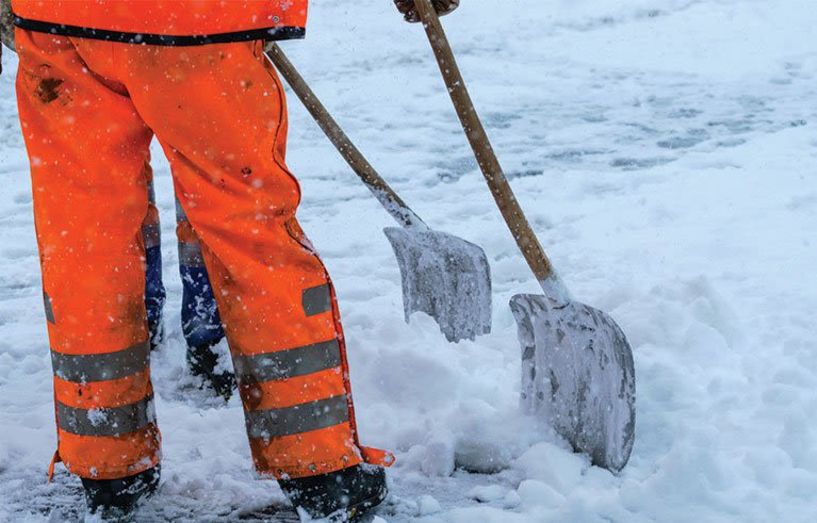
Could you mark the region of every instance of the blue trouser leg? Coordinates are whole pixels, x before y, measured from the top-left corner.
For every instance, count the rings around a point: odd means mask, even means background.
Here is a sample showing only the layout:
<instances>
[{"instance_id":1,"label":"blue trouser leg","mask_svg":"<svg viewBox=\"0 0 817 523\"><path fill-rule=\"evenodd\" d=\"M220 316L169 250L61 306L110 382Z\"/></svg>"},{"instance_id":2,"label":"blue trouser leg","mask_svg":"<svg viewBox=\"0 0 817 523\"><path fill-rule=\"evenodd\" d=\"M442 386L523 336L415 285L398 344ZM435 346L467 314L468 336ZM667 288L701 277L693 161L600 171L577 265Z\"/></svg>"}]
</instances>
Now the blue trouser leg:
<instances>
[{"instance_id":1,"label":"blue trouser leg","mask_svg":"<svg viewBox=\"0 0 817 523\"><path fill-rule=\"evenodd\" d=\"M145 302L152 349L162 342L163 334L163 326L162 322L163 308L166 298L166 293L162 279L162 265L161 242L159 215L155 205L155 194L153 186L152 173L150 166L146 164L145 168L149 183L149 210L142 227L142 233L145 244L145 261L146 269Z\"/></svg>"},{"instance_id":2,"label":"blue trouser leg","mask_svg":"<svg viewBox=\"0 0 817 523\"><path fill-rule=\"evenodd\" d=\"M182 315L182 330L188 345L193 346L211 345L219 342L225 335L207 272L204 267L191 266L180 264L180 272L183 282Z\"/></svg>"},{"instance_id":3,"label":"blue trouser leg","mask_svg":"<svg viewBox=\"0 0 817 523\"><path fill-rule=\"evenodd\" d=\"M204 263L199 242L196 236L179 205L177 203L177 233L179 244L180 273L183 285L182 308L181 314L183 334L189 347L198 347L218 343L225 335L213 292Z\"/></svg>"},{"instance_id":4,"label":"blue trouser leg","mask_svg":"<svg viewBox=\"0 0 817 523\"><path fill-rule=\"evenodd\" d=\"M183 213L178 213L180 272L183 288L181 317L183 334L189 346L211 345L219 342L225 335L205 266L204 265L198 241ZM149 182L150 208L142 229L146 250L146 276L145 299L148 323L152 342L156 345L160 344L163 333L162 324L163 309L166 298L166 293L162 278L162 260L160 227L158 211L155 206L155 196L151 174L147 166Z\"/></svg>"},{"instance_id":5,"label":"blue trouser leg","mask_svg":"<svg viewBox=\"0 0 817 523\"><path fill-rule=\"evenodd\" d=\"M146 278L145 301L147 312L148 325L152 343L157 344L161 343L163 334L162 325L163 306L166 298L166 294L162 279L162 267L161 246L157 246L146 250Z\"/></svg>"},{"instance_id":6,"label":"blue trouser leg","mask_svg":"<svg viewBox=\"0 0 817 523\"><path fill-rule=\"evenodd\" d=\"M179 265L183 288L181 317L183 334L187 343L187 360L190 372L203 379L205 383L219 395L226 399L230 398L236 385L233 373L221 368L219 352L212 347L226 337L202 254L201 245L198 238L177 200L177 233L179 253Z\"/></svg>"}]
</instances>

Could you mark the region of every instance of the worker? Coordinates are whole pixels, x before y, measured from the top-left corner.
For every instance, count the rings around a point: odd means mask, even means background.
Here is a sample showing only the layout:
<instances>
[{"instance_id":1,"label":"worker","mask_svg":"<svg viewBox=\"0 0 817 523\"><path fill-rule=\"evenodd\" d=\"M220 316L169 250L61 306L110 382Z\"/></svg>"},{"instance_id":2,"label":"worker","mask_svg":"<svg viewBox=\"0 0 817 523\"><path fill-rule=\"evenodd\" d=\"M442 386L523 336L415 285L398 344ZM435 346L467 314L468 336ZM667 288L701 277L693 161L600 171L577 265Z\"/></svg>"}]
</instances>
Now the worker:
<instances>
[{"instance_id":1,"label":"worker","mask_svg":"<svg viewBox=\"0 0 817 523\"><path fill-rule=\"evenodd\" d=\"M394 460L388 452L362 446L355 421L345 344L336 294L325 267L294 217L301 197L300 186L286 164L287 110L283 87L263 54L264 41L300 38L305 35L308 0L144 0L138 3L115 0L11 0L19 65L16 86L21 127L29 156L45 311L52 359L58 446L54 458L83 481L88 512L106 520L128 517L159 484L161 451L149 369L150 341L145 301L147 240L141 231L150 209L146 165L149 161L149 145L155 134L169 161L180 206L197 238L231 350L254 466L261 476L276 478L295 508L311 518L338 517L347 520L363 517L387 497L385 467ZM418 20L412 0L394 0L408 21ZM434 0L441 15L456 9L458 0Z\"/></svg>"}]
</instances>

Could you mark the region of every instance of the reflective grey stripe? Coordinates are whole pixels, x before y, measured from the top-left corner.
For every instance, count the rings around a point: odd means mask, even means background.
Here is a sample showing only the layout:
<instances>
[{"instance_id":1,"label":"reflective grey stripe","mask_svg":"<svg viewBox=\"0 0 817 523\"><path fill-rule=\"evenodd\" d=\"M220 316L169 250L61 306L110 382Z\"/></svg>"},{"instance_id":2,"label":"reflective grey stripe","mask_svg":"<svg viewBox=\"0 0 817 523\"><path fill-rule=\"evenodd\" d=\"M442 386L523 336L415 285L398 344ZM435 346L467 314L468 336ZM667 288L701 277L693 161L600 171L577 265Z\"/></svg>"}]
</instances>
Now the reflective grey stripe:
<instances>
[{"instance_id":1,"label":"reflective grey stripe","mask_svg":"<svg viewBox=\"0 0 817 523\"><path fill-rule=\"evenodd\" d=\"M337 425L349 421L349 415L348 406L345 394L326 399L280 409L246 412L247 429L249 437L268 439L317 430Z\"/></svg>"},{"instance_id":2,"label":"reflective grey stripe","mask_svg":"<svg viewBox=\"0 0 817 523\"><path fill-rule=\"evenodd\" d=\"M45 292L43 292L43 296L45 313L46 318L48 322L52 323L56 323L55 320L52 304L50 296Z\"/></svg>"},{"instance_id":3,"label":"reflective grey stripe","mask_svg":"<svg viewBox=\"0 0 817 523\"><path fill-rule=\"evenodd\" d=\"M51 354L54 373L57 377L71 382L82 383L112 380L130 376L145 370L149 366L150 348L148 341L120 351L110 353L86 355L70 355L57 352L52 350Z\"/></svg>"},{"instance_id":4,"label":"reflective grey stripe","mask_svg":"<svg viewBox=\"0 0 817 523\"><path fill-rule=\"evenodd\" d=\"M184 222L188 221L186 214L179 200L177 198L175 201L176 216L177 222Z\"/></svg>"},{"instance_id":5,"label":"reflective grey stripe","mask_svg":"<svg viewBox=\"0 0 817 523\"><path fill-rule=\"evenodd\" d=\"M136 403L115 408L92 409L88 410L70 407L58 402L57 407L58 424L61 429L70 433L83 436L116 436L135 432L156 421L153 399L152 395Z\"/></svg>"},{"instance_id":6,"label":"reflective grey stripe","mask_svg":"<svg viewBox=\"0 0 817 523\"><path fill-rule=\"evenodd\" d=\"M331 296L329 284L323 285L307 289L303 291L302 300L303 308L307 317L312 316L330 311L332 309Z\"/></svg>"},{"instance_id":7,"label":"reflective grey stripe","mask_svg":"<svg viewBox=\"0 0 817 523\"><path fill-rule=\"evenodd\" d=\"M240 356L235 358L234 362L237 377L250 376L259 382L264 382L291 378L306 375L341 366L341 356L339 343L337 339L298 348L252 356Z\"/></svg>"},{"instance_id":8,"label":"reflective grey stripe","mask_svg":"<svg viewBox=\"0 0 817 523\"><path fill-rule=\"evenodd\" d=\"M179 263L184 266L191 267L204 267L205 265L200 245L196 243L179 243L178 247L179 249Z\"/></svg>"},{"instance_id":9,"label":"reflective grey stripe","mask_svg":"<svg viewBox=\"0 0 817 523\"><path fill-rule=\"evenodd\" d=\"M160 234L160 228L159 224L152 224L150 225L146 225L142 227L141 231L146 249L152 248L161 245Z\"/></svg>"}]
</instances>

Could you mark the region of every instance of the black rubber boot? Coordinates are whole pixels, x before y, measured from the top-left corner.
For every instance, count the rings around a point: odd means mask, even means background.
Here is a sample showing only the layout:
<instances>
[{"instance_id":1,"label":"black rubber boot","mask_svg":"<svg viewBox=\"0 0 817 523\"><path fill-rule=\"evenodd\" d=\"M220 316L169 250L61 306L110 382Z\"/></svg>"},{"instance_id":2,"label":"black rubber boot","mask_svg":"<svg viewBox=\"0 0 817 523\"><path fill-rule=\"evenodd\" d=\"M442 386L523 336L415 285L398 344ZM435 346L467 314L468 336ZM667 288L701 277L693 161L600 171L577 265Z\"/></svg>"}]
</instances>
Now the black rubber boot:
<instances>
[{"instance_id":1,"label":"black rubber boot","mask_svg":"<svg viewBox=\"0 0 817 523\"><path fill-rule=\"evenodd\" d=\"M209 387L226 400L231 397L236 386L236 381L232 372L218 369L219 357L217 353L213 350L214 344L208 344L196 346L188 346L187 353L187 360L191 374L200 377Z\"/></svg>"},{"instance_id":2,"label":"black rubber boot","mask_svg":"<svg viewBox=\"0 0 817 523\"><path fill-rule=\"evenodd\" d=\"M298 479L278 480L282 489L296 509L301 509L314 519L326 518L330 521L356 522L364 521L373 516L373 509L384 501L388 493L384 468L370 465L358 465L334 473Z\"/></svg>"},{"instance_id":3,"label":"black rubber boot","mask_svg":"<svg viewBox=\"0 0 817 523\"><path fill-rule=\"evenodd\" d=\"M160 465L136 475L114 480L97 480L81 478L84 489L88 512L103 521L120 522L126 522L131 520L139 502L153 494L157 489L160 478Z\"/></svg>"}]
</instances>

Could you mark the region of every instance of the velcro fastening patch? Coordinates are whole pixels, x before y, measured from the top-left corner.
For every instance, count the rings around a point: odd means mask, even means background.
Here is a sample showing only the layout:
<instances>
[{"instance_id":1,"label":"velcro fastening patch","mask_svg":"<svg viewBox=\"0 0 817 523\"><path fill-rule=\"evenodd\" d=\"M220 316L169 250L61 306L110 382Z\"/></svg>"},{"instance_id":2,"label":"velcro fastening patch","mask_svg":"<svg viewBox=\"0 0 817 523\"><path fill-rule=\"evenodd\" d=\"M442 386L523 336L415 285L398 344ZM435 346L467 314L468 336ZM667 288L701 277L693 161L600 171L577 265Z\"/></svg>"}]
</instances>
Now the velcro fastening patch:
<instances>
[{"instance_id":1,"label":"velcro fastening patch","mask_svg":"<svg viewBox=\"0 0 817 523\"><path fill-rule=\"evenodd\" d=\"M331 295L329 284L325 284L319 286L310 288L303 291L302 300L303 308L306 315L308 317L328 312L332 310Z\"/></svg>"}]
</instances>

